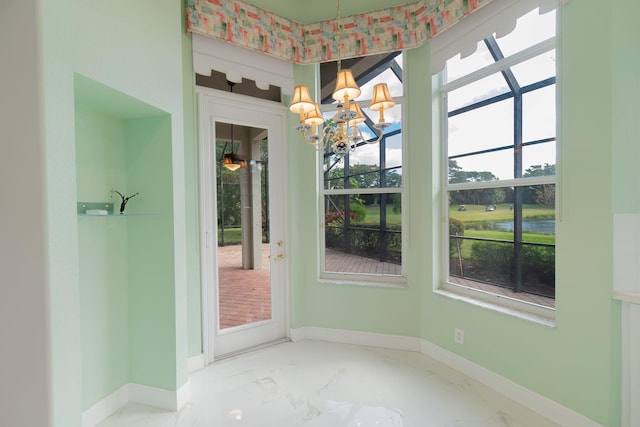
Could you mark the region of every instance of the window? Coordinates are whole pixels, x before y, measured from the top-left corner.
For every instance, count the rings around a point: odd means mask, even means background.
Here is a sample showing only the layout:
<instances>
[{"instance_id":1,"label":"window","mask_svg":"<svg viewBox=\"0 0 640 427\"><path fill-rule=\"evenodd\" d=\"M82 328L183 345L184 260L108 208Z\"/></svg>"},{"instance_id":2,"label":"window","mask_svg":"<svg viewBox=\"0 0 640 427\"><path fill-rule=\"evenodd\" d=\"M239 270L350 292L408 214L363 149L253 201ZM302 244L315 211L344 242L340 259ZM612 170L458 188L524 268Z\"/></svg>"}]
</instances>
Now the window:
<instances>
[{"instance_id":1,"label":"window","mask_svg":"<svg viewBox=\"0 0 640 427\"><path fill-rule=\"evenodd\" d=\"M555 308L556 91L555 10L542 14L536 9L519 18L515 30L500 39L494 34L479 42L475 53L465 58L458 56L449 59L440 77L445 125L445 171L444 184L446 225L444 230L446 251L445 274L445 289L493 299L500 295L508 305L515 301L518 308L541 309Z\"/></svg>"},{"instance_id":2,"label":"window","mask_svg":"<svg viewBox=\"0 0 640 427\"><path fill-rule=\"evenodd\" d=\"M342 68L351 68L362 93L358 100L367 119L358 125L363 138L354 151L341 158L333 153L331 147L327 147L322 156L322 217L323 222L322 237L321 275L323 279L372 283L398 284L403 282L402 257L403 253L402 224L402 161L403 149L402 126L402 55L397 52L390 55L381 55L343 61ZM367 109L372 93L373 85L385 81L397 105L384 112L386 121L392 123L385 131L377 144L378 131L372 128L379 112ZM332 97L325 95L323 102L323 113L326 119L331 119L335 111ZM331 80L321 78L322 94L331 93L334 84ZM335 67L320 74L335 77Z\"/></svg>"}]
</instances>

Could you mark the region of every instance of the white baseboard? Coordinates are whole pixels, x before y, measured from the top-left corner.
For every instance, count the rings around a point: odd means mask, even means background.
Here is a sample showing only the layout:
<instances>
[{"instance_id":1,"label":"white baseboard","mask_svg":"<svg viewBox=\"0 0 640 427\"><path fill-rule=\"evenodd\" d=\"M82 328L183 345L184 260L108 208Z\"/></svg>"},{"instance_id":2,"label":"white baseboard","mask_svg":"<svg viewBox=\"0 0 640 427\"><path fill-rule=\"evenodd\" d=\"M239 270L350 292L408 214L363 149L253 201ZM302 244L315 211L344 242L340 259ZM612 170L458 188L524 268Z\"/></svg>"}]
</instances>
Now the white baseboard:
<instances>
[{"instance_id":1,"label":"white baseboard","mask_svg":"<svg viewBox=\"0 0 640 427\"><path fill-rule=\"evenodd\" d=\"M423 339L421 349L422 353L460 372L505 396L515 401L550 420L562 426L602 427L602 425L552 400L528 389L504 377L451 352Z\"/></svg>"},{"instance_id":2,"label":"white baseboard","mask_svg":"<svg viewBox=\"0 0 640 427\"><path fill-rule=\"evenodd\" d=\"M93 427L106 419L126 404L129 400L129 384L125 384L117 390L105 398L93 405L82 413L82 427Z\"/></svg>"},{"instance_id":3,"label":"white baseboard","mask_svg":"<svg viewBox=\"0 0 640 427\"><path fill-rule=\"evenodd\" d=\"M199 354L199 355L191 357L188 360L188 372L190 373L204 368L205 364L204 354Z\"/></svg>"},{"instance_id":4,"label":"white baseboard","mask_svg":"<svg viewBox=\"0 0 640 427\"><path fill-rule=\"evenodd\" d=\"M602 427L600 424L550 399L532 391L510 380L458 355L421 338L380 334L355 331L310 327L291 329L291 337L294 342L306 339L370 346L413 351L417 351L452 368L526 407L552 421L563 426Z\"/></svg>"},{"instance_id":5,"label":"white baseboard","mask_svg":"<svg viewBox=\"0 0 640 427\"><path fill-rule=\"evenodd\" d=\"M177 411L183 408L191 399L191 385L189 380L176 391L172 391L144 385L132 383L126 384L110 395L93 405L82 413L82 427L93 427L100 423L116 412L125 405L130 402L143 404L171 411Z\"/></svg>"},{"instance_id":6,"label":"white baseboard","mask_svg":"<svg viewBox=\"0 0 640 427\"><path fill-rule=\"evenodd\" d=\"M191 399L191 384L189 378L186 383L181 386L176 392L176 411L181 410Z\"/></svg>"},{"instance_id":7,"label":"white baseboard","mask_svg":"<svg viewBox=\"0 0 640 427\"><path fill-rule=\"evenodd\" d=\"M173 391L155 387L132 383L129 384L129 401L172 411L179 411L189 399L192 392L189 379L179 390Z\"/></svg>"},{"instance_id":8,"label":"white baseboard","mask_svg":"<svg viewBox=\"0 0 640 427\"><path fill-rule=\"evenodd\" d=\"M419 338L384 334L377 334L365 332L336 329L312 327L304 327L302 328L292 329L290 335L293 342L306 339L313 340L343 343L368 346L392 349L415 351L420 351L421 346Z\"/></svg>"}]
</instances>

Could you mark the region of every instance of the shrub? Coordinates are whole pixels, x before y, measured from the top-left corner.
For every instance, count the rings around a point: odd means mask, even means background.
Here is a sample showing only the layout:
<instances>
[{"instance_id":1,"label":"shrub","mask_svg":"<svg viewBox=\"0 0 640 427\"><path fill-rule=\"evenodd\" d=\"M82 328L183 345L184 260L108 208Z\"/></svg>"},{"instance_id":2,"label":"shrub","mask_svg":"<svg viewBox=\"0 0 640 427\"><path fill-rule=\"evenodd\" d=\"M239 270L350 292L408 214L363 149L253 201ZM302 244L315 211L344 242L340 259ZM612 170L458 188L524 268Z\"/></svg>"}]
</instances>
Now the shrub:
<instances>
[{"instance_id":1,"label":"shrub","mask_svg":"<svg viewBox=\"0 0 640 427\"><path fill-rule=\"evenodd\" d=\"M365 218L367 214L366 208L362 202L358 199L351 198L349 207L351 215L349 216L357 222L362 222Z\"/></svg>"},{"instance_id":2,"label":"shrub","mask_svg":"<svg viewBox=\"0 0 640 427\"><path fill-rule=\"evenodd\" d=\"M538 282L546 284L555 285L555 248L539 246L530 246L528 245L523 247L523 251L522 255L523 261L523 275L526 281L531 281Z\"/></svg>"},{"instance_id":3,"label":"shrub","mask_svg":"<svg viewBox=\"0 0 640 427\"><path fill-rule=\"evenodd\" d=\"M478 268L488 272L494 272L503 274L506 272L510 272L513 256L513 244L486 242L474 242L471 249L471 259L476 263Z\"/></svg>"},{"instance_id":4,"label":"shrub","mask_svg":"<svg viewBox=\"0 0 640 427\"><path fill-rule=\"evenodd\" d=\"M475 267L489 276L496 278L496 283L499 283L498 277L511 277L511 273L513 260L513 244L509 243L483 242L476 242L472 244L471 253L471 258L474 262ZM555 285L555 248L551 247L528 245L523 245L522 250L522 268L523 282L526 284L542 284L553 288Z\"/></svg>"}]
</instances>

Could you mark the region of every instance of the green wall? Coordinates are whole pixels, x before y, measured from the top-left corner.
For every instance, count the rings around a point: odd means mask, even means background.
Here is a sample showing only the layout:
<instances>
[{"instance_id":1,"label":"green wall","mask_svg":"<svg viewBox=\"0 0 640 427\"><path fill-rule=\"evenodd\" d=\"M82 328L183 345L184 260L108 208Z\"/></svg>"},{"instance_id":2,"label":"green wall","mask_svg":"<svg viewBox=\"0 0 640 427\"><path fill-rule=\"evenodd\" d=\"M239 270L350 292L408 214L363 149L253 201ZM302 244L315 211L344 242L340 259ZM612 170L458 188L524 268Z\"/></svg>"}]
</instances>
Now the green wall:
<instances>
[{"instance_id":1,"label":"green wall","mask_svg":"<svg viewBox=\"0 0 640 427\"><path fill-rule=\"evenodd\" d=\"M611 114L613 127L613 162L612 169L614 184L612 190L614 213L640 213L640 184L634 171L637 170L637 161L640 157L640 128L637 124L640 107L640 86L637 79L640 74L640 28L637 22L637 18L640 14L640 3L632 0L616 0L613 4L611 15L613 20L612 35L610 42L610 53L612 65L612 94L615 101L612 106Z\"/></svg>"},{"instance_id":2,"label":"green wall","mask_svg":"<svg viewBox=\"0 0 640 427\"><path fill-rule=\"evenodd\" d=\"M433 111L428 45L406 52L407 116L407 187L409 206L408 232L404 235L409 241L407 289L387 289L324 284L317 281L318 235L310 224L317 223L316 196L307 190L317 184L308 171L316 168L314 152L304 145L295 131L290 133L290 177L291 220L293 253L304 253L309 255L292 263L292 327L314 326L421 337L576 411L606 426L620 425L620 305L611 299L613 270L612 249L613 192L620 208L638 210L637 179L631 172L638 141L633 112L637 113L637 84L628 91L638 73L638 30L630 28L632 12L640 7L628 1L616 1L611 9L594 0L570 1L561 11L559 62L559 153L557 247L557 298L556 327L548 327L431 292L441 281L439 253L440 239L439 140L431 136L438 133L430 123ZM312 66L296 66L296 83L314 84L314 75ZM454 328L465 329L465 342L463 346L454 343ZM624 171L613 169L614 162L627 166ZM630 191L621 194L618 185ZM625 114L611 116L621 109ZM618 146L611 145L615 136Z\"/></svg>"},{"instance_id":3,"label":"green wall","mask_svg":"<svg viewBox=\"0 0 640 427\"><path fill-rule=\"evenodd\" d=\"M187 232L185 163L185 119L192 127L193 113L185 111L183 49L188 48L183 39L181 2L176 0L109 1L43 0L41 14L42 65L45 159L47 194L48 250L51 335L52 402L53 426L79 427L82 410L125 378L123 354L98 355L100 346L123 341L122 322L126 322L136 345L128 344L130 360L129 380L174 391L187 382L187 238L195 238ZM148 172L143 180L159 180L163 193L157 195L161 209L146 221L141 218L127 218L127 268L132 268L132 259L149 266L135 256L155 258L156 277L127 269L129 310L122 314L122 319L110 319L116 306L124 304L125 297L119 284L113 289L84 287L90 264L109 253L105 259L119 261L122 255L113 256L106 237L112 238L122 230L89 230L97 235L98 248L86 251L85 227L101 228L84 222L92 218L77 218L76 207L78 193L83 187L76 165L76 134L83 125L75 121L74 78L78 74L111 89L165 113L159 124L163 129L161 138L154 140L163 148L155 166L163 169L150 171L152 164L138 170ZM132 252L131 238L138 232L152 232L151 227L163 228L161 241L151 240L160 247L145 253ZM125 105L116 105L115 111L108 105L103 105L101 112L125 121L141 119ZM84 325L80 320L90 312L84 302L97 300L101 294L115 299L95 309L94 324ZM127 186L149 198L149 191L135 189L137 179L125 160ZM97 373L84 365L109 366L111 372ZM124 137L142 132L124 123ZM150 319L142 320L144 315L162 317L151 325ZM145 224L132 233L130 229L136 221ZM131 209L145 200L131 200ZM96 268L104 273L107 269L106 262ZM102 226L118 228L123 224L113 223ZM97 336L87 339L91 328ZM118 380L106 379L112 372ZM98 252L89 260L91 250ZM155 328L147 333L143 328ZM160 273L163 280L155 281ZM120 277L120 272L111 274Z\"/></svg>"},{"instance_id":4,"label":"green wall","mask_svg":"<svg viewBox=\"0 0 640 427\"><path fill-rule=\"evenodd\" d=\"M85 409L129 382L128 307L128 269L126 220L119 218L80 217L78 221L79 276L80 284L80 317L82 369L82 408ZM125 136L124 123L121 119L81 107L76 109L76 146L78 186L78 201L89 202L118 202L109 195L110 187L126 192L125 147Z\"/></svg>"},{"instance_id":5,"label":"green wall","mask_svg":"<svg viewBox=\"0 0 640 427\"><path fill-rule=\"evenodd\" d=\"M169 115L128 120L125 124L126 145L126 168L127 188L129 193L140 192L139 196L132 200L126 212L142 215L127 217L127 235L129 294L129 344L130 382L171 390L175 390L184 383L180 380L186 377L186 353L182 354L177 342L179 333L185 334L186 330L178 331L176 301L174 249L174 237L170 232L174 223L171 164L171 123Z\"/></svg>"},{"instance_id":6,"label":"green wall","mask_svg":"<svg viewBox=\"0 0 640 427\"><path fill-rule=\"evenodd\" d=\"M176 376L184 362L178 363L174 278L175 274L174 261L171 156L171 120L168 114L77 74L74 81L76 109L75 122L78 202L113 202L115 216L102 217L78 216L78 228L81 348L82 352L82 394L84 410L130 382L176 391L180 384ZM118 213L121 198L114 190L126 195L139 194L130 200L122 217Z\"/></svg>"}]
</instances>

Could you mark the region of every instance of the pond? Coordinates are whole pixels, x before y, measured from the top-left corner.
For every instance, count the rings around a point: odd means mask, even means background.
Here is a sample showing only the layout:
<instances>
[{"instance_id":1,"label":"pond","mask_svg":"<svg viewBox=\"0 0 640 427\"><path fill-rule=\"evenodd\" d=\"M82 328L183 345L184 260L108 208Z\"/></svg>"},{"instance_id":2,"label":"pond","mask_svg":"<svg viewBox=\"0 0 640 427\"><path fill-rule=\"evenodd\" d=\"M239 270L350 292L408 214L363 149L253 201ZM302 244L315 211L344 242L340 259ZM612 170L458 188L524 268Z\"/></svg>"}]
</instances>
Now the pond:
<instances>
[{"instance_id":1,"label":"pond","mask_svg":"<svg viewBox=\"0 0 640 427\"><path fill-rule=\"evenodd\" d=\"M548 234L555 234L555 220L524 220L523 223L523 232L528 232ZM493 229L498 230L513 231L514 221L505 221L503 222L492 222L491 224Z\"/></svg>"}]
</instances>

